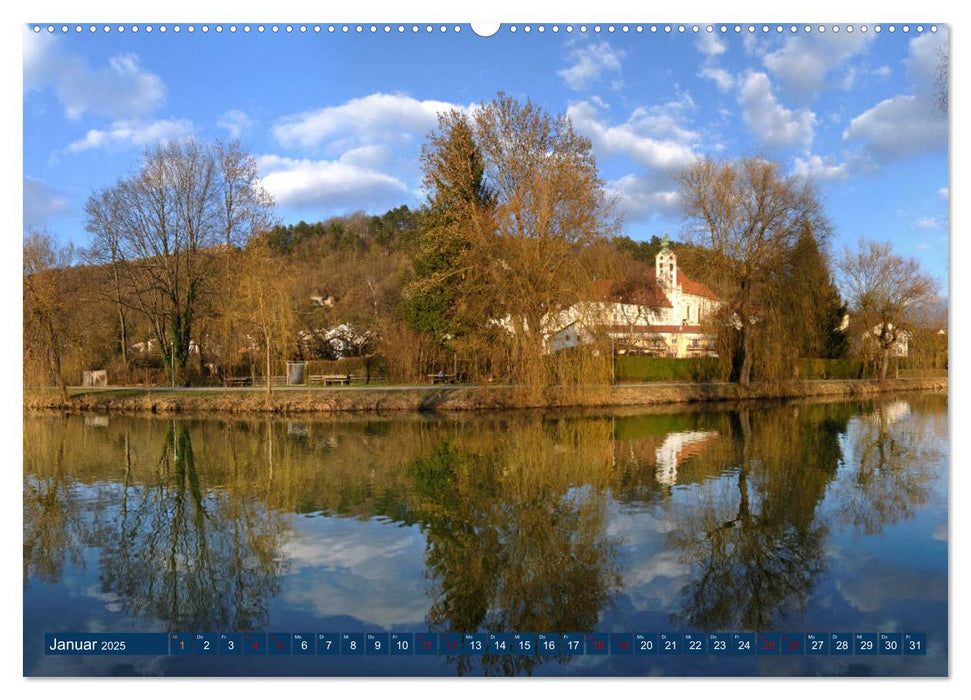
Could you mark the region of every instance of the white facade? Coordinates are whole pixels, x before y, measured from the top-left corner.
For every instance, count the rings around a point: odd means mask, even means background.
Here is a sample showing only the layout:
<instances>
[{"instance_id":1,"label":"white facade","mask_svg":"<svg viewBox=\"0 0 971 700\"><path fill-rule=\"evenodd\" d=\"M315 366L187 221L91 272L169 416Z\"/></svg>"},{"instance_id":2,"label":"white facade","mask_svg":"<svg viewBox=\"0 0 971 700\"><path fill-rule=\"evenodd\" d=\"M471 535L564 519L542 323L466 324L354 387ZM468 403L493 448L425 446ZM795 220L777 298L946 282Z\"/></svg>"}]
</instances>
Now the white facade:
<instances>
[{"instance_id":1,"label":"white facade","mask_svg":"<svg viewBox=\"0 0 971 700\"><path fill-rule=\"evenodd\" d=\"M643 279L644 288L638 299L579 302L548 320L547 351L552 352L593 342L597 332L608 337L615 343L619 353L638 353L674 357L714 355L714 335L704 326L722 302L704 285L690 280L678 270L676 256L665 241L656 257L654 270Z\"/></svg>"}]
</instances>

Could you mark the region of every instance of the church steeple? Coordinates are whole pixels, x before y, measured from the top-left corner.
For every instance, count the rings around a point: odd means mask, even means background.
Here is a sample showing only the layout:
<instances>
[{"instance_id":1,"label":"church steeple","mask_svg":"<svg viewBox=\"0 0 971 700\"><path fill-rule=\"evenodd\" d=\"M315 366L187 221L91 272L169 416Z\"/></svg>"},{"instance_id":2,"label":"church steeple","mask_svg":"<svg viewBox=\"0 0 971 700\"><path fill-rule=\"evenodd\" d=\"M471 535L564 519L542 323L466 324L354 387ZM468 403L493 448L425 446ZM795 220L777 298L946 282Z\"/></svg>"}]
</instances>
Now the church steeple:
<instances>
[{"instance_id":1,"label":"church steeple","mask_svg":"<svg viewBox=\"0 0 971 700\"><path fill-rule=\"evenodd\" d=\"M672 289L676 286L677 274L677 269L676 256L669 246L670 240L666 230L661 243L661 250L656 254L655 265L656 279L663 290L667 291Z\"/></svg>"}]
</instances>

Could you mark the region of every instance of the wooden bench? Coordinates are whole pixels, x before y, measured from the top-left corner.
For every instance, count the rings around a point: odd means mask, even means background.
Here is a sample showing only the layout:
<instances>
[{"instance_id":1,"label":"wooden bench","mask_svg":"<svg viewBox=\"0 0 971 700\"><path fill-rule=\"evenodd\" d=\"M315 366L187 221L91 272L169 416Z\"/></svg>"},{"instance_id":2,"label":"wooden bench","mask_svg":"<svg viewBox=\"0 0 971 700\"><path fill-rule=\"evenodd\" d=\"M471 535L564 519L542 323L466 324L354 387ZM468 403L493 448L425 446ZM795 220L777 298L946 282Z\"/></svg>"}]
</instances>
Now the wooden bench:
<instances>
[{"instance_id":1,"label":"wooden bench","mask_svg":"<svg viewBox=\"0 0 971 700\"><path fill-rule=\"evenodd\" d=\"M327 386L334 384L343 385L349 385L351 381L351 375L347 374L332 374L330 375L322 375L321 378L324 385Z\"/></svg>"},{"instance_id":2,"label":"wooden bench","mask_svg":"<svg viewBox=\"0 0 971 700\"><path fill-rule=\"evenodd\" d=\"M252 377L228 377L224 380L227 387L233 387L252 386Z\"/></svg>"},{"instance_id":3,"label":"wooden bench","mask_svg":"<svg viewBox=\"0 0 971 700\"><path fill-rule=\"evenodd\" d=\"M434 384L442 383L443 384L454 383L456 380L456 375L452 374L447 374L440 373L436 374L431 374L427 375L431 383Z\"/></svg>"}]
</instances>

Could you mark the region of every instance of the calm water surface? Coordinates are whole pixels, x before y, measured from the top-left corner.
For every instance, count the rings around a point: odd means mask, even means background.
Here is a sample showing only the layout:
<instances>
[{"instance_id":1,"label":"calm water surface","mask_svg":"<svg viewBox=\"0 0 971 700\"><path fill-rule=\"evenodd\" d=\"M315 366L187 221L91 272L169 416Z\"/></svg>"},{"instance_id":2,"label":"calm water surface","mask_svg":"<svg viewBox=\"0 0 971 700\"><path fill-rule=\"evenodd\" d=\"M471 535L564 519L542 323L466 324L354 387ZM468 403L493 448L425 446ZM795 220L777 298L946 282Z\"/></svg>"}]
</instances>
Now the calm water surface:
<instances>
[{"instance_id":1,"label":"calm water surface","mask_svg":"<svg viewBox=\"0 0 971 700\"><path fill-rule=\"evenodd\" d=\"M450 417L432 416L255 420L29 415L24 421L24 670L26 674L576 675L938 675L947 674L947 401L943 395L906 395L867 402L777 404L671 412L515 413ZM207 632L548 631L649 632L690 631L926 632L927 657L424 657L48 657L43 655L43 632Z\"/></svg>"}]
</instances>

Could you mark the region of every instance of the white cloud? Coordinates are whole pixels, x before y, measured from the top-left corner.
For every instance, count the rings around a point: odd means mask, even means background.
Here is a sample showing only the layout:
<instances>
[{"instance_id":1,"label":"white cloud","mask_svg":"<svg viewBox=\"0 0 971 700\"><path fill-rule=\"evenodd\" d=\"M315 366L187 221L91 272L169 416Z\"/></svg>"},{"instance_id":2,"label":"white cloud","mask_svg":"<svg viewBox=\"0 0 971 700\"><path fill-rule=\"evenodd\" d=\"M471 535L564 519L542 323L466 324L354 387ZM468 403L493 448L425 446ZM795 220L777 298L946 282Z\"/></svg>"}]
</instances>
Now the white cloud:
<instances>
[{"instance_id":1,"label":"white cloud","mask_svg":"<svg viewBox=\"0 0 971 700\"><path fill-rule=\"evenodd\" d=\"M192 122L184 119L163 119L152 122L130 121L115 121L105 130L95 129L87 131L84 137L69 144L65 150L70 153L77 153L96 148L129 147L142 147L161 142L175 141L192 135L195 131Z\"/></svg>"},{"instance_id":2,"label":"white cloud","mask_svg":"<svg viewBox=\"0 0 971 700\"><path fill-rule=\"evenodd\" d=\"M782 82L789 91L807 97L812 97L824 87L828 74L836 69L858 54L864 51L875 38L875 34L858 32L852 34L827 32L823 33L814 32L810 34L795 36L788 39L781 48L764 56L764 64L769 71Z\"/></svg>"},{"instance_id":3,"label":"white cloud","mask_svg":"<svg viewBox=\"0 0 971 700\"><path fill-rule=\"evenodd\" d=\"M699 72L698 76L704 78L714 81L719 90L724 92L730 90L734 84L734 77L726 70L721 68L705 67Z\"/></svg>"},{"instance_id":4,"label":"white cloud","mask_svg":"<svg viewBox=\"0 0 971 700\"><path fill-rule=\"evenodd\" d=\"M878 162L899 158L946 146L947 140L947 121L945 116L937 112L931 101L920 99L913 95L900 95L885 100L851 120L843 135L844 142L859 143L867 154Z\"/></svg>"},{"instance_id":5,"label":"white cloud","mask_svg":"<svg viewBox=\"0 0 971 700\"><path fill-rule=\"evenodd\" d=\"M264 186L280 205L297 207L312 207L348 211L379 208L400 203L402 196L408 195L408 188L402 181L385 173L356 164L353 157L334 161L322 160L294 159L272 155L264 155L257 158Z\"/></svg>"},{"instance_id":6,"label":"white cloud","mask_svg":"<svg viewBox=\"0 0 971 700\"><path fill-rule=\"evenodd\" d=\"M388 147L381 145L369 145L367 146L361 146L347 151L340 158L340 162L364 168L377 169L385 167L388 163L390 159L390 153Z\"/></svg>"},{"instance_id":7,"label":"white cloud","mask_svg":"<svg viewBox=\"0 0 971 700\"><path fill-rule=\"evenodd\" d=\"M50 88L63 105L68 118L77 119L88 112L116 119L126 119L149 114L165 101L165 87L160 77L144 70L137 55L133 53L118 54L109 59L106 66L93 69L83 56L67 51L59 38L42 33L38 34L25 30L24 42L24 92L41 91Z\"/></svg>"},{"instance_id":8,"label":"white cloud","mask_svg":"<svg viewBox=\"0 0 971 700\"><path fill-rule=\"evenodd\" d=\"M570 105L567 112L577 132L591 139L596 154L602 158L622 154L647 167L667 170L683 166L691 162L696 156L693 146L700 138L699 134L683 125L683 112L695 109L690 96L684 96L681 100L650 108L637 108L624 124L610 125L600 119L596 108L591 102L583 101Z\"/></svg>"},{"instance_id":9,"label":"white cloud","mask_svg":"<svg viewBox=\"0 0 971 700\"><path fill-rule=\"evenodd\" d=\"M798 157L794 159L793 175L805 177L818 182L825 181L842 180L850 175L847 163L837 163L833 157L822 157L818 155L812 154L804 158Z\"/></svg>"},{"instance_id":10,"label":"white cloud","mask_svg":"<svg viewBox=\"0 0 971 700\"><path fill-rule=\"evenodd\" d=\"M937 78L938 67L941 61L942 53L947 51L947 31L943 29L935 33L928 32L910 41L908 56L905 60L908 78L917 92L931 92L934 88Z\"/></svg>"},{"instance_id":11,"label":"white cloud","mask_svg":"<svg viewBox=\"0 0 971 700\"><path fill-rule=\"evenodd\" d=\"M943 220L937 217L920 217L913 223L917 228L925 230L937 230L943 227Z\"/></svg>"},{"instance_id":12,"label":"white cloud","mask_svg":"<svg viewBox=\"0 0 971 700\"><path fill-rule=\"evenodd\" d=\"M699 36L696 46L700 52L709 57L714 57L723 53L728 49L715 32L702 32Z\"/></svg>"},{"instance_id":13,"label":"white cloud","mask_svg":"<svg viewBox=\"0 0 971 700\"><path fill-rule=\"evenodd\" d=\"M948 200L949 194L949 189L945 187L938 190L938 195L945 200Z\"/></svg>"},{"instance_id":14,"label":"white cloud","mask_svg":"<svg viewBox=\"0 0 971 700\"><path fill-rule=\"evenodd\" d=\"M773 94L768 76L764 73L749 72L740 82L739 101L743 108L743 115L745 123L763 145L778 148L801 146L808 147L813 141L813 128L816 123L815 114L809 110L796 110L788 109L778 102Z\"/></svg>"},{"instance_id":15,"label":"white cloud","mask_svg":"<svg viewBox=\"0 0 971 700\"><path fill-rule=\"evenodd\" d=\"M626 157L643 167L642 171L627 174L607 184L608 194L614 198L620 211L627 220L647 220L659 215L673 215L677 213L679 205L673 174L696 159L699 155L695 148L701 143L701 135L687 126L687 115L697 108L689 95L685 94L677 99L660 105L636 108L625 122L613 125L601 118L593 102L583 101L570 105L567 112L577 132L590 138L597 158Z\"/></svg>"},{"instance_id":16,"label":"white cloud","mask_svg":"<svg viewBox=\"0 0 971 700\"><path fill-rule=\"evenodd\" d=\"M937 70L941 50L946 50L946 31L934 34L929 33L910 40L908 56L905 60L908 79L912 82L913 93L898 95L884 100L851 120L843 135L844 142L858 145L861 155L875 168L888 161L946 147L948 138L947 116L939 111L935 94Z\"/></svg>"},{"instance_id":17,"label":"white cloud","mask_svg":"<svg viewBox=\"0 0 971 700\"><path fill-rule=\"evenodd\" d=\"M310 148L329 142L333 147L335 140L350 138L354 146L377 141L410 140L423 136L436 125L438 113L461 108L451 103L432 100L417 100L405 94L377 93L363 97L353 99L341 105L325 107L316 111L288 116L278 121L273 128L274 137L284 146Z\"/></svg>"},{"instance_id":18,"label":"white cloud","mask_svg":"<svg viewBox=\"0 0 971 700\"><path fill-rule=\"evenodd\" d=\"M232 139L237 139L256 124L256 120L250 117L246 112L236 109L231 109L224 113L217 123L217 126L226 130Z\"/></svg>"},{"instance_id":19,"label":"white cloud","mask_svg":"<svg viewBox=\"0 0 971 700\"><path fill-rule=\"evenodd\" d=\"M70 209L67 201L63 195L41 181L24 175L23 180L23 222L24 230L45 228L51 218L68 213Z\"/></svg>"},{"instance_id":20,"label":"white cloud","mask_svg":"<svg viewBox=\"0 0 971 700\"><path fill-rule=\"evenodd\" d=\"M622 50L616 49L606 42L602 42L577 48L570 52L569 59L572 64L557 73L571 89L579 91L591 85L603 74L609 72L619 72L621 68L621 61L625 54Z\"/></svg>"},{"instance_id":21,"label":"white cloud","mask_svg":"<svg viewBox=\"0 0 971 700\"><path fill-rule=\"evenodd\" d=\"M675 183L671 176L663 173L637 175L630 173L607 185L607 193L614 198L621 213L626 221L642 221L661 216L671 217L679 213L680 201Z\"/></svg>"}]
</instances>

